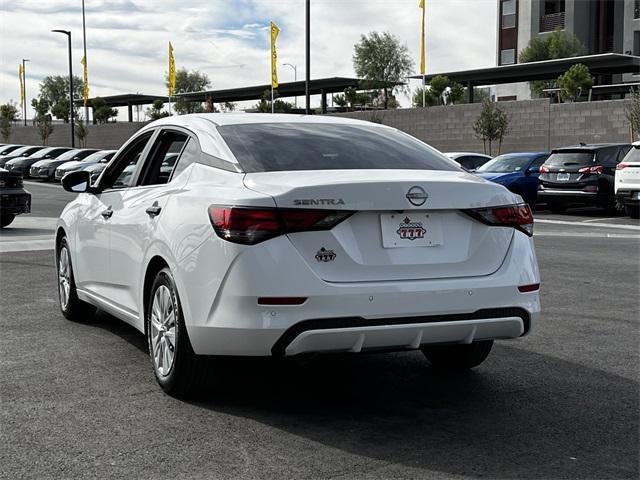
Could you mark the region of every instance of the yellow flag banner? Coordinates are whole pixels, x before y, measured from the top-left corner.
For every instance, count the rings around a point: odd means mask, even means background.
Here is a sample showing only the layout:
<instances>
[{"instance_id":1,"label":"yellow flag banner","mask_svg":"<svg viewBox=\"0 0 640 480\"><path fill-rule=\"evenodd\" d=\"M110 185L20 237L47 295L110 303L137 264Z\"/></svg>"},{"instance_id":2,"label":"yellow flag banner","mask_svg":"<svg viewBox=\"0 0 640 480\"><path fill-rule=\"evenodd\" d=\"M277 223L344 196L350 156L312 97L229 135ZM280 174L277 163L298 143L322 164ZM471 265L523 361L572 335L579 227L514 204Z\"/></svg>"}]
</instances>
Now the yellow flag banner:
<instances>
[{"instance_id":1,"label":"yellow flag banner","mask_svg":"<svg viewBox=\"0 0 640 480\"><path fill-rule=\"evenodd\" d=\"M425 0L420 0L419 7L422 11L421 16L422 14L421 20L422 24L421 35L421 52L420 73L421 75L425 75L425 70L426 72L425 65Z\"/></svg>"},{"instance_id":2,"label":"yellow flag banner","mask_svg":"<svg viewBox=\"0 0 640 480\"><path fill-rule=\"evenodd\" d=\"M270 28L271 36L271 84L273 89L278 88L277 65L276 40L280 31L274 22L271 22L271 30Z\"/></svg>"},{"instance_id":3,"label":"yellow flag banner","mask_svg":"<svg viewBox=\"0 0 640 480\"><path fill-rule=\"evenodd\" d=\"M174 51L171 42L169 42L169 66L168 79L169 97L173 96L175 90L176 80L176 71L174 55Z\"/></svg>"},{"instance_id":4,"label":"yellow flag banner","mask_svg":"<svg viewBox=\"0 0 640 480\"><path fill-rule=\"evenodd\" d=\"M24 73L22 64L19 64L19 70L18 68L20 87L20 103L21 107L24 107L25 103L25 90L24 81L23 77Z\"/></svg>"},{"instance_id":5,"label":"yellow flag banner","mask_svg":"<svg viewBox=\"0 0 640 480\"><path fill-rule=\"evenodd\" d=\"M88 74L88 70L86 58L84 55L80 63L83 65L83 99L84 105L86 108L88 102L89 94Z\"/></svg>"}]
</instances>

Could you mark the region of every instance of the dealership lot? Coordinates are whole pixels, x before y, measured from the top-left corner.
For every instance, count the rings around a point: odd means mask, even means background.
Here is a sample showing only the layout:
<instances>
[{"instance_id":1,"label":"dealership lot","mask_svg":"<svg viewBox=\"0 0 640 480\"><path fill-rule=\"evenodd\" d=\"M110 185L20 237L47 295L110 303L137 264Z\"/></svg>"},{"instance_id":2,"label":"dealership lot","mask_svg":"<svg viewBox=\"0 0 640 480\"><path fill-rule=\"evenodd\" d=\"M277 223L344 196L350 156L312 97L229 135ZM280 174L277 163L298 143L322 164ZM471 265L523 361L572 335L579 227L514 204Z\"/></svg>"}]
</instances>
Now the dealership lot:
<instances>
[{"instance_id":1,"label":"dealership lot","mask_svg":"<svg viewBox=\"0 0 640 480\"><path fill-rule=\"evenodd\" d=\"M0 324L4 332L0 340L2 356L0 431L2 476L15 477L222 478L284 477L289 478L439 478L497 478L637 478L639 333L640 223L627 217L611 217L592 209L576 210L560 216L538 211L535 240L542 276L543 320L527 338L498 343L489 360L473 373L457 376L433 373L419 353L322 357L305 366L253 359L212 365L222 371L223 385L188 403L163 395L152 376L144 336L104 313L86 325L65 321L58 310L51 236L58 213L72 196L56 185L31 183L25 186L33 194L33 213L19 218L0 237Z\"/></svg>"}]
</instances>

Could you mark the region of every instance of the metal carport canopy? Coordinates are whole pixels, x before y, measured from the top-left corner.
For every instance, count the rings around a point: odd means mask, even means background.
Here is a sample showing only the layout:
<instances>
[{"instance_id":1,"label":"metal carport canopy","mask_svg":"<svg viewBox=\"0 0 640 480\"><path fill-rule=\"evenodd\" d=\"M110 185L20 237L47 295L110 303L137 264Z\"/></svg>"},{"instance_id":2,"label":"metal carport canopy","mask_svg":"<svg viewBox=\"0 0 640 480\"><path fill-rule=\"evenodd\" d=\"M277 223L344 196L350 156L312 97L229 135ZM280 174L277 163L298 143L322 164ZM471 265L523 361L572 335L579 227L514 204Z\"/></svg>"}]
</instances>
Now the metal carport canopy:
<instances>
[{"instance_id":1,"label":"metal carport canopy","mask_svg":"<svg viewBox=\"0 0 640 480\"><path fill-rule=\"evenodd\" d=\"M126 106L128 110L128 121L132 123L133 119L132 105L148 105L153 104L156 100L160 100L164 102L168 100L168 96L162 96L139 94L119 94L117 95L112 95L108 96L91 98L87 100L87 105L92 106L95 98L100 98L104 101L106 106L111 107L122 107ZM74 103L78 106L83 106L83 100L75 100Z\"/></svg>"},{"instance_id":2,"label":"metal carport canopy","mask_svg":"<svg viewBox=\"0 0 640 480\"><path fill-rule=\"evenodd\" d=\"M261 99L265 91L270 91L271 84L263 84L254 86L186 93L176 95L187 101L196 102L211 101L215 103L244 101ZM356 78L336 77L317 79L310 80L310 95L322 94L322 102L323 110L326 109L326 95L332 93L341 93L348 88L360 89L391 88L404 83L398 82L368 81ZM278 97L305 96L305 81L297 81L296 82L280 83L277 89Z\"/></svg>"},{"instance_id":3,"label":"metal carport canopy","mask_svg":"<svg viewBox=\"0 0 640 480\"><path fill-rule=\"evenodd\" d=\"M474 86L514 83L554 79L565 72L573 65L579 63L586 65L592 74L640 73L640 57L636 56L613 53L591 55L509 65L461 71L447 72L426 75L424 81L428 82L437 75L443 75L448 77L452 80L466 85L470 84ZM409 77L415 79L422 79L421 74Z\"/></svg>"}]
</instances>

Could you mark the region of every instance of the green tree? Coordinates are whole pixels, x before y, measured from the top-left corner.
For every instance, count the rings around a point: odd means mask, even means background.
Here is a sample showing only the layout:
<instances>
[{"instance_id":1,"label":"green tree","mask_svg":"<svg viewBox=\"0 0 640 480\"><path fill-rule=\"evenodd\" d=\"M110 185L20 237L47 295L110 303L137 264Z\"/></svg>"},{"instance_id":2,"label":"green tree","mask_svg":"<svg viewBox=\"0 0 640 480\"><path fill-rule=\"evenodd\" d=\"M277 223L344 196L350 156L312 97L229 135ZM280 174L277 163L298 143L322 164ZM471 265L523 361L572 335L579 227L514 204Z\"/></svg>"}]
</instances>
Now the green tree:
<instances>
[{"instance_id":1,"label":"green tree","mask_svg":"<svg viewBox=\"0 0 640 480\"><path fill-rule=\"evenodd\" d=\"M56 118L68 123L70 111L69 104L69 76L64 76L57 75L53 76L48 76L44 78L40 85L39 99L47 102L51 111L50 113ZM74 99L81 98L83 89L83 82L80 77L74 76L73 79L74 84L73 93ZM74 111L78 111L74 104Z\"/></svg>"},{"instance_id":2,"label":"green tree","mask_svg":"<svg viewBox=\"0 0 640 480\"><path fill-rule=\"evenodd\" d=\"M533 37L519 55L519 63L525 63L563 58L568 58L582 55L586 52L585 48L577 37L572 33L557 29L552 33L548 35ZM530 82L530 87L533 93L537 95L542 95L544 89L557 88L557 82L553 81L538 81Z\"/></svg>"},{"instance_id":3,"label":"green tree","mask_svg":"<svg viewBox=\"0 0 640 480\"><path fill-rule=\"evenodd\" d=\"M503 139L509 133L509 120L507 114L500 109L497 104L488 100L484 100L482 105L482 109L480 114L473 126L476 137L482 139L483 143L484 153L487 154L487 142L488 144L488 154L492 156L492 143L499 140L498 151L499 156Z\"/></svg>"},{"instance_id":4,"label":"green tree","mask_svg":"<svg viewBox=\"0 0 640 480\"><path fill-rule=\"evenodd\" d=\"M563 102L573 102L583 93L589 90L593 85L593 79L589 71L588 67L583 64L574 64L562 75L558 78L557 83L560 90L560 96Z\"/></svg>"},{"instance_id":5,"label":"green tree","mask_svg":"<svg viewBox=\"0 0 640 480\"><path fill-rule=\"evenodd\" d=\"M371 103L371 97L370 93L364 92L360 92L352 87L348 87L344 92L344 97L348 104L350 109L352 110L359 106L363 107Z\"/></svg>"},{"instance_id":6,"label":"green tree","mask_svg":"<svg viewBox=\"0 0 640 480\"><path fill-rule=\"evenodd\" d=\"M106 104L105 100L100 97L95 97L92 102L91 105L93 109L93 117L95 122L99 124L104 124L109 122L112 118L116 117L118 113L117 109L110 107Z\"/></svg>"},{"instance_id":7,"label":"green tree","mask_svg":"<svg viewBox=\"0 0 640 480\"><path fill-rule=\"evenodd\" d=\"M79 147L83 148L86 147L87 142L87 138L89 134L89 130L87 125L82 119L78 119L74 124L74 132L79 143Z\"/></svg>"},{"instance_id":8,"label":"green tree","mask_svg":"<svg viewBox=\"0 0 640 480\"><path fill-rule=\"evenodd\" d=\"M196 70L189 71L185 68L181 68L176 71L176 81L174 93L178 94L183 93L196 92L200 92L205 90L209 87L211 83L207 75ZM201 102L186 102L183 97L177 96L173 107L178 114L199 113L205 111ZM168 73L165 79L166 86L168 89Z\"/></svg>"},{"instance_id":9,"label":"green tree","mask_svg":"<svg viewBox=\"0 0 640 480\"><path fill-rule=\"evenodd\" d=\"M17 105L13 101L9 101L9 102L0 106L0 134L4 142L8 143L11 136L12 123L16 121L19 116Z\"/></svg>"},{"instance_id":10,"label":"green tree","mask_svg":"<svg viewBox=\"0 0 640 480\"><path fill-rule=\"evenodd\" d=\"M339 107L343 107L343 108L348 106L348 102L344 94L338 94L333 97L333 103Z\"/></svg>"},{"instance_id":11,"label":"green tree","mask_svg":"<svg viewBox=\"0 0 640 480\"><path fill-rule=\"evenodd\" d=\"M413 62L406 45L401 44L397 38L388 32L380 33L374 31L366 35L362 35L359 42L354 47L353 63L356 74L361 78L367 80L366 88L380 88L375 82L402 82L411 72L413 68ZM390 93L401 89L401 87L388 87L385 83L382 87L384 98L384 108L388 107Z\"/></svg>"},{"instance_id":12,"label":"green tree","mask_svg":"<svg viewBox=\"0 0 640 480\"><path fill-rule=\"evenodd\" d=\"M631 93L628 100L625 104L625 115L629 123L632 133L632 135L636 137L640 136L640 88L632 88Z\"/></svg>"},{"instance_id":13,"label":"green tree","mask_svg":"<svg viewBox=\"0 0 640 480\"><path fill-rule=\"evenodd\" d=\"M271 90L265 90L259 103L254 106L260 113L271 113L272 110L271 105ZM277 90L274 95L273 109L274 113L288 113L294 108L294 104L278 99L277 96Z\"/></svg>"},{"instance_id":14,"label":"green tree","mask_svg":"<svg viewBox=\"0 0 640 480\"><path fill-rule=\"evenodd\" d=\"M164 106L164 102L161 100L155 100L150 108L146 109L146 114L152 121L157 120L164 117L168 117L169 113L165 110L163 110Z\"/></svg>"},{"instance_id":15,"label":"green tree","mask_svg":"<svg viewBox=\"0 0 640 480\"><path fill-rule=\"evenodd\" d=\"M33 123L37 128L43 145L47 145L48 139L53 131L52 119L51 114L49 114L50 105L47 100L42 98L32 100L32 106L35 111Z\"/></svg>"}]
</instances>

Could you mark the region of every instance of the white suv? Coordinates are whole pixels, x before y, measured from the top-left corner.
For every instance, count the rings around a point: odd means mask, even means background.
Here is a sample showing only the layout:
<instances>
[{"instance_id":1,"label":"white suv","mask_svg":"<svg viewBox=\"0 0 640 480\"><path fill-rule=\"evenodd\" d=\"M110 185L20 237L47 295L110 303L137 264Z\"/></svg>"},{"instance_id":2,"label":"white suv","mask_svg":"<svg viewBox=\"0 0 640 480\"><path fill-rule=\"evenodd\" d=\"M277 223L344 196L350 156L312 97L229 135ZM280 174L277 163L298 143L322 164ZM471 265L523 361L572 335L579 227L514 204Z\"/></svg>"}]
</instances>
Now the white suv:
<instances>
[{"instance_id":1,"label":"white suv","mask_svg":"<svg viewBox=\"0 0 640 480\"><path fill-rule=\"evenodd\" d=\"M615 191L617 202L625 207L627 214L631 217L636 219L640 218L640 141L634 143L631 149L621 162L617 165L615 175Z\"/></svg>"},{"instance_id":2,"label":"white suv","mask_svg":"<svg viewBox=\"0 0 640 480\"><path fill-rule=\"evenodd\" d=\"M64 209L57 226L56 251L60 307L66 318L82 320L99 307L146 333L155 374L164 391L174 394L188 393L199 381L204 355L291 356L307 353L421 349L434 367L461 369L477 366L486 358L495 339L518 338L528 333L539 315L539 275L532 237L533 219L529 207L507 189L466 172L435 149L396 129L362 121L316 116L252 114L200 114L166 118L143 127L119 150L94 186L87 171L71 172L61 179L65 189L81 193Z\"/></svg>"}]
</instances>

